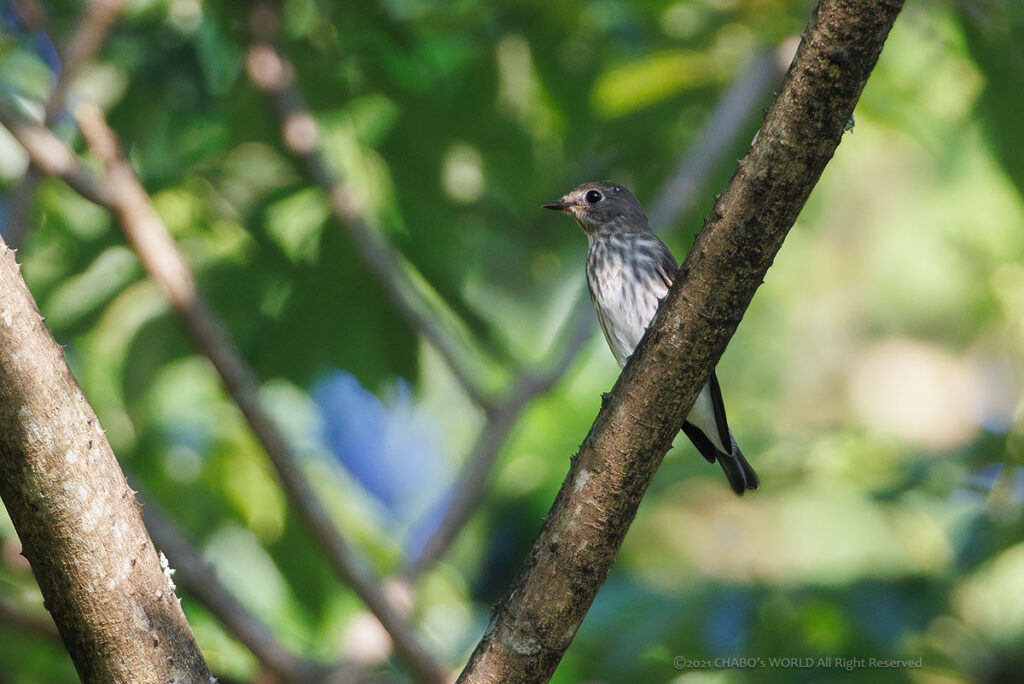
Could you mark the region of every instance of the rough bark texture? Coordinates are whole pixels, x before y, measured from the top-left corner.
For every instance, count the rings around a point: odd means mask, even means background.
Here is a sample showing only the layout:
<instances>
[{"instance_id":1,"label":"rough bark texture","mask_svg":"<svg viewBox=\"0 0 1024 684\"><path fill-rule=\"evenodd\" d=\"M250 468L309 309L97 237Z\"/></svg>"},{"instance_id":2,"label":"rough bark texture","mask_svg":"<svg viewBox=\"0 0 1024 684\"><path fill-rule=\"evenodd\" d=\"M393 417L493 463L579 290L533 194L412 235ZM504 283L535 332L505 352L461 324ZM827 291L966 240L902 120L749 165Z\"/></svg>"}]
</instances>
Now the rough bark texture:
<instances>
[{"instance_id":1,"label":"rough bark texture","mask_svg":"<svg viewBox=\"0 0 1024 684\"><path fill-rule=\"evenodd\" d=\"M66 365L61 347L54 342L22 278L12 250L0 240L0 494L12 519L45 600L83 683L209 683L211 676L142 521L141 510L122 473L96 417Z\"/></svg>"},{"instance_id":2,"label":"rough bark texture","mask_svg":"<svg viewBox=\"0 0 1024 684\"><path fill-rule=\"evenodd\" d=\"M719 359L788 232L837 145L902 4L901 0L823 0L816 8L782 87L751 147L712 212L648 332L624 370L571 465L569 473L507 598L495 610L488 628L458 681L462 682L535 682L549 679L576 632L610 568L641 499L711 369Z\"/></svg>"}]
</instances>

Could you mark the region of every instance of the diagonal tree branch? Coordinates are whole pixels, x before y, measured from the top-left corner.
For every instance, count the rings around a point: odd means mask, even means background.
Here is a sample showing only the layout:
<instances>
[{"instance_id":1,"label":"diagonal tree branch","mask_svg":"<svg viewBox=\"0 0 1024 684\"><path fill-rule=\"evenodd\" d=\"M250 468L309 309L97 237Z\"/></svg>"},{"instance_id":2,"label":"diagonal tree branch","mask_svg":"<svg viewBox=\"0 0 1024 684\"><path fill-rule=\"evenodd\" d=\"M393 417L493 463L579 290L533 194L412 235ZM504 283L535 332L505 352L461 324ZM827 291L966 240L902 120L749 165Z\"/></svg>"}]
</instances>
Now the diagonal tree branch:
<instances>
[{"instance_id":1,"label":"diagonal tree branch","mask_svg":"<svg viewBox=\"0 0 1024 684\"><path fill-rule=\"evenodd\" d=\"M84 167L72 150L48 129L35 123L26 121L4 102L0 102L0 124L5 127L25 150L33 164L47 173L60 178L70 187L84 198L98 205L108 208L113 206L114 198L109 186Z\"/></svg>"},{"instance_id":2,"label":"diagonal tree branch","mask_svg":"<svg viewBox=\"0 0 1024 684\"><path fill-rule=\"evenodd\" d=\"M419 553L403 572L403 577L410 582L434 565L445 554L482 501L487 490L490 476L502 448L524 409L532 399L549 391L564 374L586 342L591 338L594 326L591 316L579 315L583 307L575 307L576 315L569 318L563 326L566 330L556 340L554 357L541 372L528 371L521 373L512 388L489 415L487 423L480 431L465 463L447 495L448 502L442 519Z\"/></svg>"},{"instance_id":3,"label":"diagonal tree branch","mask_svg":"<svg viewBox=\"0 0 1024 684\"><path fill-rule=\"evenodd\" d=\"M451 490L449 507L441 524L403 574L410 580L431 566L445 553L475 509L485 492L489 474L503 445L522 411L532 398L549 390L561 377L590 335L592 324L585 318L567 321L563 334L567 346L541 370L521 370L509 390L498 398L489 394L475 379L461 360L465 354L452 339L437 315L420 297L401 263L401 257L386 241L368 227L343 180L334 177L319 152L317 126L298 89L292 65L281 55L274 44L279 18L274 2L264 2L254 6L250 19L254 41L247 60L250 79L260 88L272 96L286 146L304 161L312 178L330 199L336 217L348 231L362 256L409 324L437 349L468 396L487 413L487 423L479 434L465 465Z\"/></svg>"},{"instance_id":4,"label":"diagonal tree branch","mask_svg":"<svg viewBox=\"0 0 1024 684\"><path fill-rule=\"evenodd\" d=\"M90 0L62 56L61 69L56 83L45 106L44 115L44 125L51 126L56 120L66 101L69 88L83 66L91 60L94 55L98 53L125 0Z\"/></svg>"},{"instance_id":5,"label":"diagonal tree branch","mask_svg":"<svg viewBox=\"0 0 1024 684\"><path fill-rule=\"evenodd\" d=\"M336 572L368 606L392 637L396 650L420 681L435 682L442 677L442 670L419 641L414 629L389 601L371 568L344 540L333 524L328 513L301 470L298 459L260 402L258 380L235 346L223 324L199 293L193 275L128 162L121 156L117 142L98 108L83 105L78 108L78 123L89 147L105 166L112 210L151 276L161 285L175 309L204 353L211 362L266 451L291 499L326 552Z\"/></svg>"},{"instance_id":6,"label":"diagonal tree branch","mask_svg":"<svg viewBox=\"0 0 1024 684\"><path fill-rule=\"evenodd\" d=\"M509 391L499 397L489 394L472 375L461 360L466 354L453 340L436 314L420 297L403 267L399 253L367 225L344 182L332 174L319 152L317 126L297 87L293 67L273 45L279 19L273 2L255 5L250 18L254 40L248 59L248 73L255 84L272 96L286 146L305 163L312 178L330 200L335 216L347 230L362 256L409 325L437 349L468 396L487 413L487 423L479 434L465 465L451 490L450 503L442 523L403 574L409 581L431 566L445 553L482 498L490 472L504 443L523 409L532 398L549 390L559 379L589 336L592 326L585 320L580 320L570 332L569 347L542 371L521 370Z\"/></svg>"},{"instance_id":7,"label":"diagonal tree branch","mask_svg":"<svg viewBox=\"0 0 1024 684\"><path fill-rule=\"evenodd\" d=\"M163 574L157 554L142 521L141 511L92 409L66 365L61 347L53 340L22 277L13 252L0 239L0 494L16 529L46 604L83 682L208 682L212 678L177 599Z\"/></svg>"},{"instance_id":8,"label":"diagonal tree branch","mask_svg":"<svg viewBox=\"0 0 1024 684\"><path fill-rule=\"evenodd\" d=\"M62 57L59 74L44 108L44 126L48 128L53 126L64 106L70 86L81 70L100 49L115 19L125 0L90 0L82 15ZM10 245L15 248L19 247L27 232L29 211L37 188L45 173L36 165L31 163L18 185L11 192L7 210L7 234ZM43 10L34 8L33 3L28 8L31 15L38 15Z\"/></svg>"},{"instance_id":9,"label":"diagonal tree branch","mask_svg":"<svg viewBox=\"0 0 1024 684\"><path fill-rule=\"evenodd\" d=\"M44 6L37 0L12 0L8 5L29 30L35 32L40 32L45 30L49 20L49 14Z\"/></svg>"},{"instance_id":10,"label":"diagonal tree branch","mask_svg":"<svg viewBox=\"0 0 1024 684\"><path fill-rule=\"evenodd\" d=\"M456 379L473 402L485 410L493 410L495 401L490 392L478 381L465 362L468 354L441 322L440 317L420 293L405 267L401 255L365 221L351 190L343 180L334 177L319 152L319 129L295 83L294 68L279 52L274 44L279 19L274 3L264 2L254 6L250 18L253 40L247 59L247 71L253 83L271 96L280 122L283 140L290 151L302 160L314 181L329 199L334 214L346 231L364 261L406 322L438 351Z\"/></svg>"},{"instance_id":11,"label":"diagonal tree branch","mask_svg":"<svg viewBox=\"0 0 1024 684\"><path fill-rule=\"evenodd\" d=\"M499 453L522 411L534 397L546 392L557 383L595 331L595 319L588 309L589 294L582 288L555 344L557 359L547 365L547 370L539 374L524 371L508 394L496 405L448 495L449 503L441 522L418 554L404 571L404 577L411 580L431 567L445 555L484 497ZM782 77L772 53L755 53L743 72L727 90L713 110L697 143L689 148L673 175L657 194L655 226L669 230L679 217L692 211L696 197L713 171L733 147L745 124L771 86Z\"/></svg>"},{"instance_id":12,"label":"diagonal tree branch","mask_svg":"<svg viewBox=\"0 0 1024 684\"><path fill-rule=\"evenodd\" d=\"M708 219L651 326L622 373L578 453L531 550L506 599L495 608L490 624L458 680L465 683L547 681L558 665L605 578L647 488L704 383L727 344L822 171L836 149L856 103L902 5L902 0L823 0L817 5L782 87L751 146Z\"/></svg>"},{"instance_id":13,"label":"diagonal tree branch","mask_svg":"<svg viewBox=\"0 0 1024 684\"><path fill-rule=\"evenodd\" d=\"M116 141L96 108L81 108L80 126L93 151L107 166L107 179L99 180L84 168L70 150L43 126L27 123L4 107L0 107L0 124L7 128L39 167L60 177L84 197L109 210L119 221L151 276L158 282L204 354L210 360L267 453L294 505L325 551L335 571L367 605L389 633L400 656L420 681L433 682L442 680L442 670L419 641L411 624L390 604L374 572L343 539L299 467L299 461L259 401L259 381L234 344L220 320L200 296L193 276L129 164L121 158Z\"/></svg>"}]
</instances>

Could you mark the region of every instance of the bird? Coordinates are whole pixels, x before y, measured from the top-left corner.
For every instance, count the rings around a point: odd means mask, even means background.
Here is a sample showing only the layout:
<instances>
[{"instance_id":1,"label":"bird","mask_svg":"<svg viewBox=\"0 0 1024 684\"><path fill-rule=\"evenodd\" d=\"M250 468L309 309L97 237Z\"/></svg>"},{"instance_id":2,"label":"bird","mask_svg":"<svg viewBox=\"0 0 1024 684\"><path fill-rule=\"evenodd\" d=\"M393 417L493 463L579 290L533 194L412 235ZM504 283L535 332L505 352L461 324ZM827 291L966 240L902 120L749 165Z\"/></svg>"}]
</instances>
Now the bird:
<instances>
[{"instance_id":1,"label":"bird","mask_svg":"<svg viewBox=\"0 0 1024 684\"><path fill-rule=\"evenodd\" d=\"M671 251L651 229L643 207L633 194L620 184L608 181L582 183L559 199L542 204L542 208L560 211L573 217L589 240L585 271L589 294L608 345L620 368L624 366L655 316L661 299L666 295L678 271L677 262ZM759 478L746 459L729 429L722 394L716 373L714 369L680 429L708 462L719 463L733 491L741 497L745 491L759 489Z\"/></svg>"}]
</instances>

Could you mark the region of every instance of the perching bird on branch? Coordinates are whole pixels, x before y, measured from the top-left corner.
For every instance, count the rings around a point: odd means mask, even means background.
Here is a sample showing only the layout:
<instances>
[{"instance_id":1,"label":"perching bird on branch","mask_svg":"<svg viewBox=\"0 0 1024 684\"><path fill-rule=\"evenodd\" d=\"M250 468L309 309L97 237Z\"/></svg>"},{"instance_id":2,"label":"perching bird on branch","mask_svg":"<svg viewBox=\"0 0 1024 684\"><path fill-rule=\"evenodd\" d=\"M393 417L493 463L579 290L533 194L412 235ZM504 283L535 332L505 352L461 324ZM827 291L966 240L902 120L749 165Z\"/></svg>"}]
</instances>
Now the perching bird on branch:
<instances>
[{"instance_id":1,"label":"perching bird on branch","mask_svg":"<svg viewBox=\"0 0 1024 684\"><path fill-rule=\"evenodd\" d=\"M656 314L660 299L666 295L678 269L677 262L669 249L651 230L642 206L629 190L612 182L591 182L580 185L558 200L543 204L544 208L559 210L574 217L587 236L589 245L586 267L587 286L600 324L610 348L620 366L624 366ZM743 455L728 427L724 405L716 375L713 370L709 380L702 390L682 427L683 431L707 461L719 463L734 491L739 495L759 487L758 477Z\"/></svg>"}]
</instances>

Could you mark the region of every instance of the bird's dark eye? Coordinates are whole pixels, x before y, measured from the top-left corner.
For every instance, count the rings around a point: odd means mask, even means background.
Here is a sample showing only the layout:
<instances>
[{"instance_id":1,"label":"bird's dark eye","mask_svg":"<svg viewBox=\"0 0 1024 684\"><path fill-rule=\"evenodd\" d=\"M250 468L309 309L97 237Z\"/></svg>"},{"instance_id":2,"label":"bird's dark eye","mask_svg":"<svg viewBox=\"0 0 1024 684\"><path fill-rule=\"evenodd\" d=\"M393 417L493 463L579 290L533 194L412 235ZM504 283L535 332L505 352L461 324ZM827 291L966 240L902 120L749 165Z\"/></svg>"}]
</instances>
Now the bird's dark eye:
<instances>
[{"instance_id":1,"label":"bird's dark eye","mask_svg":"<svg viewBox=\"0 0 1024 684\"><path fill-rule=\"evenodd\" d=\"M586 193L585 198L588 204L595 204L601 201L603 198L602 194L596 190L591 190Z\"/></svg>"}]
</instances>

